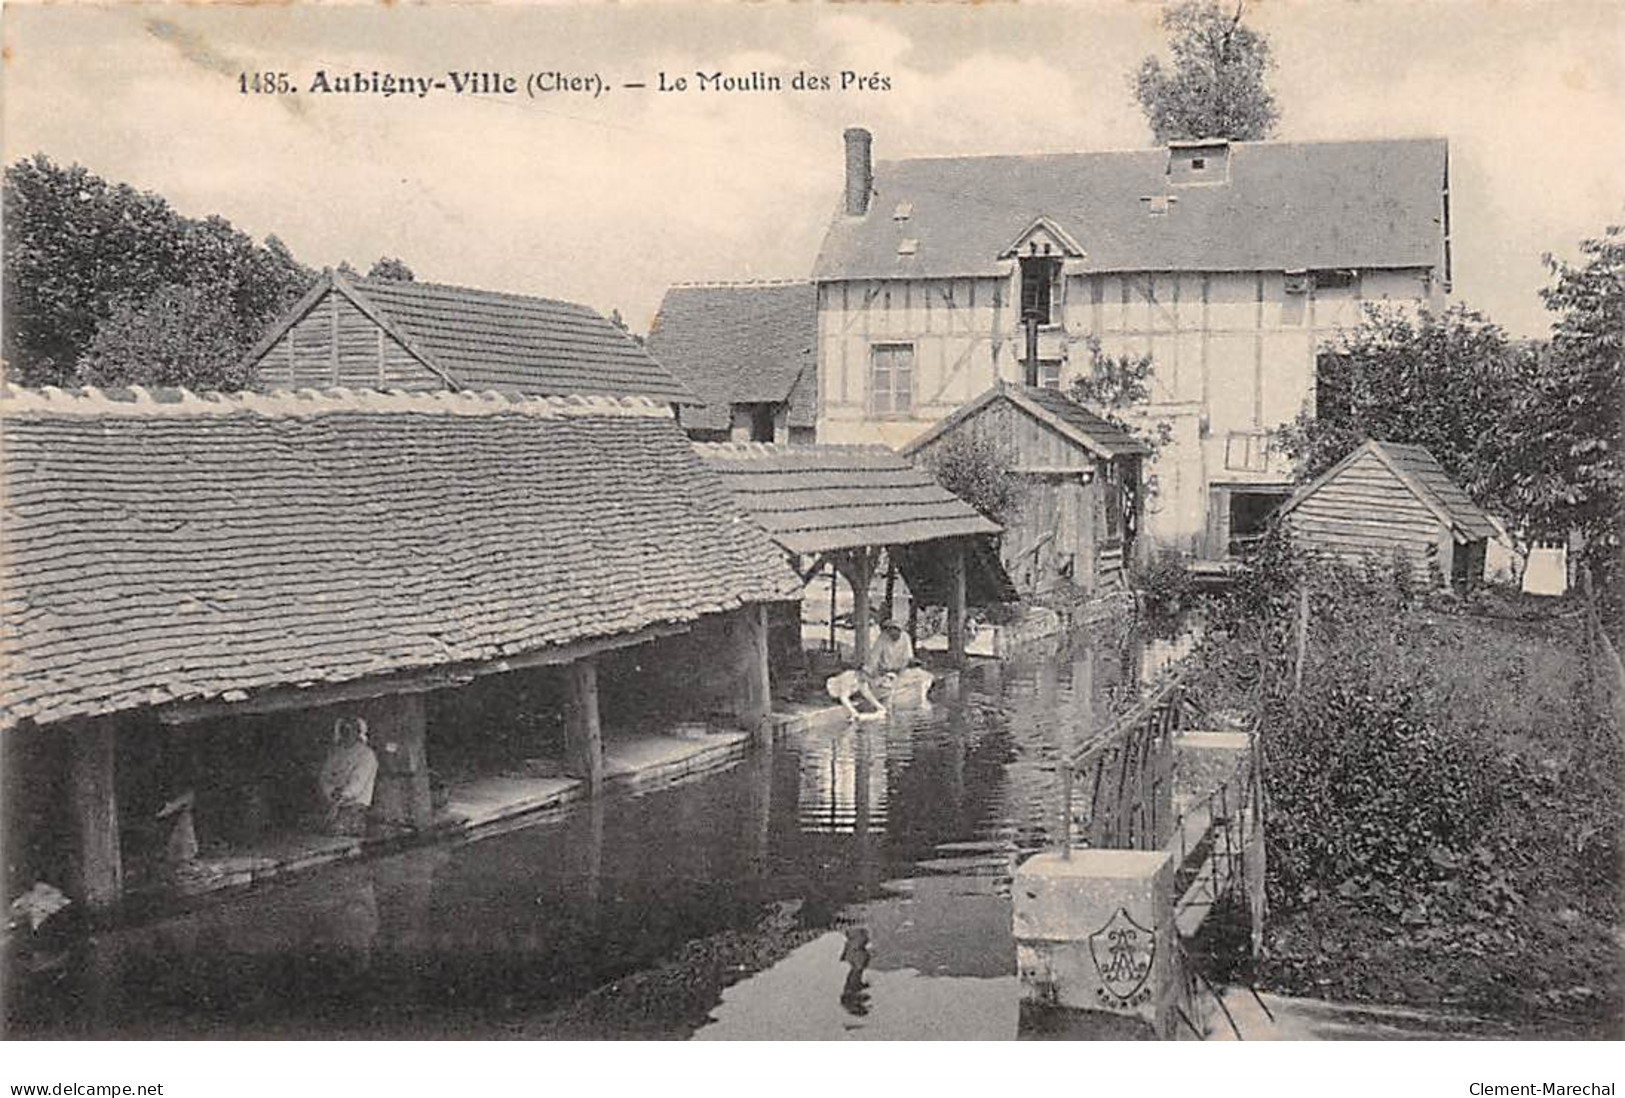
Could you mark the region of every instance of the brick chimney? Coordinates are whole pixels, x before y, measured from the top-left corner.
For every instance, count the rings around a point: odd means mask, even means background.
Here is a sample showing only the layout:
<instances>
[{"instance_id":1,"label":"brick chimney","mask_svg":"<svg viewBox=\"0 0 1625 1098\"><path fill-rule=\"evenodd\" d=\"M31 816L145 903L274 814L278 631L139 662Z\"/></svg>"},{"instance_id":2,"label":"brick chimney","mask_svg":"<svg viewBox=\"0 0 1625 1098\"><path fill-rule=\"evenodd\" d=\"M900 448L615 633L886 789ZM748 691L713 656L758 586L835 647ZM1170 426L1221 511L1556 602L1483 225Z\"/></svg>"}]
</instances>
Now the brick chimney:
<instances>
[{"instance_id":1,"label":"brick chimney","mask_svg":"<svg viewBox=\"0 0 1625 1098\"><path fill-rule=\"evenodd\" d=\"M868 130L858 127L850 127L844 131L846 160L845 211L847 216L865 216L873 189L873 175L871 155L872 136Z\"/></svg>"}]
</instances>

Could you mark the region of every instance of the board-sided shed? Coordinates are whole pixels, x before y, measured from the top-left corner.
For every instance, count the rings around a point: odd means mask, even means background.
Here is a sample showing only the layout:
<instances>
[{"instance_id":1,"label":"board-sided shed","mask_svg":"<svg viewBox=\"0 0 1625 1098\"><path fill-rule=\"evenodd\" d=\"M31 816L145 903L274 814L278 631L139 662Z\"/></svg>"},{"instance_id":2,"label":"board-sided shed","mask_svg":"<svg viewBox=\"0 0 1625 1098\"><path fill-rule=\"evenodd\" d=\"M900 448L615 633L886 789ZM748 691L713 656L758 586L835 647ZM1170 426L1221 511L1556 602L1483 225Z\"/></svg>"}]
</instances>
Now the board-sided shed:
<instances>
[{"instance_id":1,"label":"board-sided shed","mask_svg":"<svg viewBox=\"0 0 1625 1098\"><path fill-rule=\"evenodd\" d=\"M533 395L640 396L675 405L699 404L697 395L665 369L623 329L585 306L551 299L438 284L375 279L354 280L330 271L278 321L246 357L245 372L258 390L343 387L421 391L510 391Z\"/></svg>"},{"instance_id":2,"label":"board-sided shed","mask_svg":"<svg viewBox=\"0 0 1625 1098\"><path fill-rule=\"evenodd\" d=\"M320 707L370 705L381 781L400 785L402 812L427 802L423 696L505 673L560 667L568 681L567 749L592 785L600 774L596 656L691 630L728 676L712 683L742 720L758 720L769 706L765 604L798 598L802 585L777 546L745 517L678 428L668 408L647 400L478 394L317 393L197 396L184 391L38 392L0 387L0 482L4 503L0 548L5 613L0 632L0 735L65 741L78 893L93 905L116 900L122 887L116 759L158 743L163 725L229 737L263 714L314 714Z\"/></svg>"},{"instance_id":3,"label":"board-sided shed","mask_svg":"<svg viewBox=\"0 0 1625 1098\"><path fill-rule=\"evenodd\" d=\"M783 447L767 444L697 444L707 464L720 475L740 507L794 559L798 572L808 581L826 564L833 564L853 590L856 658L861 664L867 653L870 612L869 588L883 550L893 560L916 601L947 607L950 657L963 660L967 601L983 605L1014 600L1017 595L988 540L1001 528L919 468L882 445L822 445Z\"/></svg>"},{"instance_id":4,"label":"board-sided shed","mask_svg":"<svg viewBox=\"0 0 1625 1098\"><path fill-rule=\"evenodd\" d=\"M1431 453L1422 446L1375 440L1367 441L1283 504L1279 517L1292 532L1298 545L1310 551L1354 562L1372 556L1386 560L1398 557L1407 562L1418 581L1466 590L1482 580L1487 539L1497 535L1493 523L1449 476Z\"/></svg>"},{"instance_id":5,"label":"board-sided shed","mask_svg":"<svg viewBox=\"0 0 1625 1098\"><path fill-rule=\"evenodd\" d=\"M1131 556L1141 518L1141 463L1150 448L1127 432L1054 389L1001 382L952 413L904 447L903 454L927 463L947 448L966 441L976 441L979 451L1000 453L1023 486L1018 512L1007 519L999 553L1006 569L1024 592L1041 592L1067 580L1090 592L1103 584L1122 583L1125 566Z\"/></svg>"}]
</instances>

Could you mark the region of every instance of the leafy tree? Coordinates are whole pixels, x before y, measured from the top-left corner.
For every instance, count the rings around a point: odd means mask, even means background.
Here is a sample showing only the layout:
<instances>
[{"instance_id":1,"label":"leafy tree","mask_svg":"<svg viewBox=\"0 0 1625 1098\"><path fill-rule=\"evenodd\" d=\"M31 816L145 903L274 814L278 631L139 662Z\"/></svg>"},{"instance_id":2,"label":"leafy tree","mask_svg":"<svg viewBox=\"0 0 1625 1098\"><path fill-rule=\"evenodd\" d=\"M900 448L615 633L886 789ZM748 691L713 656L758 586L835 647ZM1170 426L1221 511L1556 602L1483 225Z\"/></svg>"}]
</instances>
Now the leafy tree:
<instances>
[{"instance_id":1,"label":"leafy tree","mask_svg":"<svg viewBox=\"0 0 1625 1098\"><path fill-rule=\"evenodd\" d=\"M104 180L79 165L64 168L40 154L7 167L4 182L4 357L8 378L22 385L69 384L102 325L117 316L123 332L133 332L134 314L166 287L194 287L228 317L236 345L220 367L232 367L262 331L313 282L314 276L273 237L260 246L221 217L190 219L178 215L161 196ZM107 385L119 380L108 374L125 337L108 337L91 369ZM195 333L202 345L215 343L222 315L190 305L178 314L216 325L216 330Z\"/></svg>"},{"instance_id":2,"label":"leafy tree","mask_svg":"<svg viewBox=\"0 0 1625 1098\"><path fill-rule=\"evenodd\" d=\"M1233 140L1264 140L1273 134L1280 114L1264 79L1272 64L1267 38L1242 23L1243 7L1239 1L1232 14L1211 0L1186 0L1165 10L1161 23L1168 33L1171 68L1155 57L1146 57L1134 77L1134 91L1157 141L1221 138Z\"/></svg>"},{"instance_id":3,"label":"leafy tree","mask_svg":"<svg viewBox=\"0 0 1625 1098\"><path fill-rule=\"evenodd\" d=\"M414 271L402 260L395 257L381 257L372 264L367 273L367 278L380 280L410 282L415 280Z\"/></svg>"},{"instance_id":4,"label":"leafy tree","mask_svg":"<svg viewBox=\"0 0 1625 1098\"><path fill-rule=\"evenodd\" d=\"M1625 235L1625 229L1616 224L1580 246L1585 261L1576 267L1547 255L1546 262L1556 281L1541 292L1547 308L1556 313L1549 348L1541 355L1511 424L1518 458L1506 469L1507 497L1534 536L1555 538L1576 529L1585 537L1584 557L1606 585L1617 570L1625 512L1625 471L1621 468L1622 417L1625 413Z\"/></svg>"},{"instance_id":5,"label":"leafy tree","mask_svg":"<svg viewBox=\"0 0 1625 1098\"><path fill-rule=\"evenodd\" d=\"M200 287L172 284L163 286L144 300L122 304L100 325L79 362L76 379L88 384L110 386L136 384L226 391L244 388L247 378L242 366L243 339L238 322L227 303Z\"/></svg>"},{"instance_id":6,"label":"leafy tree","mask_svg":"<svg viewBox=\"0 0 1625 1098\"><path fill-rule=\"evenodd\" d=\"M1171 440L1171 426L1166 420L1147 425L1135 412L1152 402L1151 382L1154 372L1152 355L1106 354L1098 339L1090 335L1084 340L1088 353L1087 367L1071 380L1068 396L1144 442L1155 452Z\"/></svg>"},{"instance_id":7,"label":"leafy tree","mask_svg":"<svg viewBox=\"0 0 1625 1098\"><path fill-rule=\"evenodd\" d=\"M994 521L1004 523L1016 515L1025 493L1022 479L1014 470L1016 456L1011 448L992 436L969 432L951 434L924 456L925 465L942 485L971 504Z\"/></svg>"},{"instance_id":8,"label":"leafy tree","mask_svg":"<svg viewBox=\"0 0 1625 1098\"><path fill-rule=\"evenodd\" d=\"M1408 311L1396 306L1368 305L1359 325L1342 333L1322 354L1318 401L1326 406L1328 393L1336 391L1336 407L1306 408L1278 436L1277 443L1294 463L1298 481L1312 480L1369 438L1423 445L1478 503L1502 514L1509 513L1506 478L1511 463L1524 461L1522 443L1509 432L1509 424L1534 368L1531 353L1508 342L1505 332L1481 315L1457 304L1443 313Z\"/></svg>"}]
</instances>

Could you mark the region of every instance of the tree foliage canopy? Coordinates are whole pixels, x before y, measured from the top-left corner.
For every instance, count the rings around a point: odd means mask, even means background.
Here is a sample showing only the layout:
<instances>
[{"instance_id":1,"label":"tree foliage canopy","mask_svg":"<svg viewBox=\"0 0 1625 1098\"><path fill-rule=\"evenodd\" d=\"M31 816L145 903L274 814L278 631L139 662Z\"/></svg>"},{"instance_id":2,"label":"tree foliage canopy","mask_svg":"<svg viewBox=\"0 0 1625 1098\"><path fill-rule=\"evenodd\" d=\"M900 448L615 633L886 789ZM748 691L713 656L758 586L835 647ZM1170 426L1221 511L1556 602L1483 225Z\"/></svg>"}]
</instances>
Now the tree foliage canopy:
<instances>
[{"instance_id":1,"label":"tree foliage canopy","mask_svg":"<svg viewBox=\"0 0 1625 1098\"><path fill-rule=\"evenodd\" d=\"M1580 531L1586 542L1586 556L1597 572L1613 572L1618 563L1625 512L1625 470L1621 467L1622 421L1625 413L1625 231L1617 224L1580 246L1584 261L1577 267L1548 256L1546 261L1555 281L1541 292L1548 309L1556 313L1549 345L1541 354L1519 406L1515 429L1523 458L1506 473L1508 499L1535 534L1552 538L1572 529Z\"/></svg>"},{"instance_id":2,"label":"tree foliage canopy","mask_svg":"<svg viewBox=\"0 0 1625 1098\"><path fill-rule=\"evenodd\" d=\"M312 284L315 277L274 236L259 245L220 216L192 220L178 215L161 196L104 180L78 164L64 169L41 154L7 167L4 180L4 358L9 379L23 385L74 384L82 368L102 385L183 375L200 388L229 387L240 359L267 326Z\"/></svg>"},{"instance_id":3,"label":"tree foliage canopy","mask_svg":"<svg viewBox=\"0 0 1625 1098\"><path fill-rule=\"evenodd\" d=\"M1005 523L1016 515L1024 496L1023 480L1014 470L1016 455L1012 449L991 436L973 432L959 432L951 435L927 452L924 458L927 468L943 486L995 521Z\"/></svg>"},{"instance_id":4,"label":"tree foliage canopy","mask_svg":"<svg viewBox=\"0 0 1625 1098\"><path fill-rule=\"evenodd\" d=\"M368 270L366 277L372 279L391 281L411 282L415 280L414 271L400 258L385 256L376 260Z\"/></svg>"},{"instance_id":5,"label":"tree foliage canopy","mask_svg":"<svg viewBox=\"0 0 1625 1098\"><path fill-rule=\"evenodd\" d=\"M1144 59L1134 77L1134 91L1158 142L1198 139L1262 140L1272 136L1280 114L1264 79L1272 64L1267 38L1242 23L1242 6L1230 13L1211 0L1186 0L1165 10L1161 22L1168 35L1172 63L1168 68L1156 56Z\"/></svg>"},{"instance_id":6,"label":"tree foliage canopy","mask_svg":"<svg viewBox=\"0 0 1625 1098\"><path fill-rule=\"evenodd\" d=\"M1481 315L1458 304L1442 313L1410 311L1396 306L1368 305L1359 325L1343 332L1322 352L1318 378L1322 400L1334 377L1341 400L1336 414L1306 407L1276 441L1294 463L1297 480L1306 481L1319 475L1368 438L1425 446L1478 504L1507 515L1505 472L1520 446L1507 432L1532 369L1529 351L1511 344L1501 329Z\"/></svg>"}]
</instances>

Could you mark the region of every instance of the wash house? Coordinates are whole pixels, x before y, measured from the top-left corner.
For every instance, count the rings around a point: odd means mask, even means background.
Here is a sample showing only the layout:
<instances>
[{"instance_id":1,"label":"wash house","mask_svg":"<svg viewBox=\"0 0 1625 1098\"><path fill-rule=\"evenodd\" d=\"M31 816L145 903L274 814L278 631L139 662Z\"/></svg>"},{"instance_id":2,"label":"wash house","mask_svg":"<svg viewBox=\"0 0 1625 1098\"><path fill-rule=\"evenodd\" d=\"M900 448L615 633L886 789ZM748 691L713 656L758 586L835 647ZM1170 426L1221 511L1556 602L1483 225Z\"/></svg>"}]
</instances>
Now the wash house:
<instances>
[{"instance_id":1,"label":"wash house","mask_svg":"<svg viewBox=\"0 0 1625 1098\"><path fill-rule=\"evenodd\" d=\"M884 446L838 445L780 446L756 443L697 444L707 464L717 473L739 507L781 547L805 583L828 573L832 603L838 590L837 576L847 584L852 598L853 657L859 665L865 660L877 610L891 612L898 579L905 586L909 607L909 633L918 639L917 612L922 605L945 608L948 659L956 665L965 659L967 608L1015 601L1016 595L990 541L1000 528L921 469ZM799 650L802 624L799 615L787 623Z\"/></svg>"},{"instance_id":2,"label":"wash house","mask_svg":"<svg viewBox=\"0 0 1625 1098\"><path fill-rule=\"evenodd\" d=\"M758 728L770 705L765 608L801 590L780 549L747 520L677 427L668 406L647 400L446 393L412 395L339 391L198 396L181 391L2 391L5 627L0 742L6 748L6 854L13 892L47 880L94 907L164 881L163 808L189 798L199 866L250 878L258 867L441 825L456 783L496 767L556 769L593 795L602 783L604 743L656 721L707 720ZM339 717L364 718L379 766L365 836L319 835L307 823L314 781Z\"/></svg>"}]
</instances>

